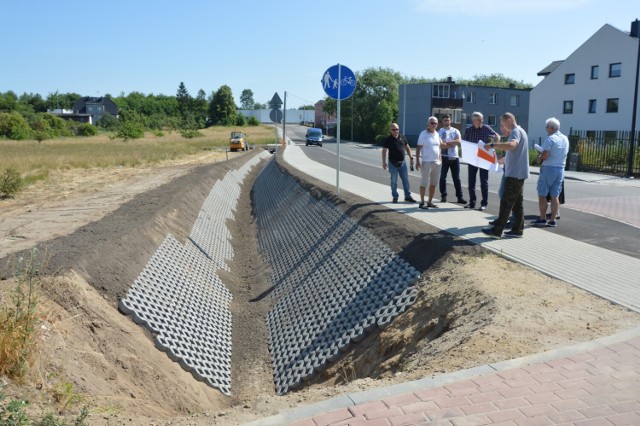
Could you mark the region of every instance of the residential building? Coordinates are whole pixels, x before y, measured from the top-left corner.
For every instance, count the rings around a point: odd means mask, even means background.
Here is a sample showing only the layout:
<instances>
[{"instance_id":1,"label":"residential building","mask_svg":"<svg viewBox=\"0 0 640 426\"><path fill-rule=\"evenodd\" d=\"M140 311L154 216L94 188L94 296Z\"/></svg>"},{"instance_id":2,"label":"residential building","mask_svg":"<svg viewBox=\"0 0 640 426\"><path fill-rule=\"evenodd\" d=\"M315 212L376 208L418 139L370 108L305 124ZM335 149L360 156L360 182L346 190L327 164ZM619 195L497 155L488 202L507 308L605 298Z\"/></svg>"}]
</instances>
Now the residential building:
<instances>
[{"instance_id":1,"label":"residential building","mask_svg":"<svg viewBox=\"0 0 640 426\"><path fill-rule=\"evenodd\" d=\"M88 117L87 122L96 125L102 116L107 113L117 117L118 115L118 106L108 97L81 97L73 106L73 116L78 117Z\"/></svg>"},{"instance_id":2,"label":"residential building","mask_svg":"<svg viewBox=\"0 0 640 426\"><path fill-rule=\"evenodd\" d=\"M500 116L507 111L514 114L517 120L525 129L528 122L529 100L530 89L518 89L513 86L505 88L466 85L458 84L449 77L444 82L430 83L404 84L399 86L399 116L398 121L401 131L412 145L416 144L420 132L426 128L426 123L429 116L435 116L441 121L442 115L449 114L452 118L452 126L459 128L464 135L464 129L471 124L471 116L473 112L478 111L484 115L484 122L500 134Z\"/></svg>"},{"instance_id":3,"label":"residential building","mask_svg":"<svg viewBox=\"0 0 640 426\"><path fill-rule=\"evenodd\" d=\"M590 132L631 130L634 88L636 80L636 69L638 50L638 23L630 32L622 31L608 24L603 26L563 61L555 61L537 74L545 78L530 92L529 129L530 143L537 143L546 136L545 120L550 117L557 117L561 123L561 130L567 135L571 129Z\"/></svg>"}]
</instances>

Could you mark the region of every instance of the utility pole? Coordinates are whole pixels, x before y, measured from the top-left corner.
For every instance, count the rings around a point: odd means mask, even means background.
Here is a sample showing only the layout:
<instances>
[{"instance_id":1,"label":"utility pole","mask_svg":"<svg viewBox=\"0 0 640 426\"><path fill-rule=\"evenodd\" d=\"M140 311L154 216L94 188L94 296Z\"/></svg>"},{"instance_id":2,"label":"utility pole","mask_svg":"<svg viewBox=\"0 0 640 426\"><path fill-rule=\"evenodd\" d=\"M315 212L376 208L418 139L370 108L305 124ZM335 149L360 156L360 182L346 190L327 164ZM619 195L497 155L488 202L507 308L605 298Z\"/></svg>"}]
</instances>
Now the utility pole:
<instances>
[{"instance_id":1,"label":"utility pole","mask_svg":"<svg viewBox=\"0 0 640 426\"><path fill-rule=\"evenodd\" d=\"M286 145L286 107L287 93L288 92L284 91L284 97L283 116L283 137L282 144L285 145Z\"/></svg>"},{"instance_id":2,"label":"utility pole","mask_svg":"<svg viewBox=\"0 0 640 426\"><path fill-rule=\"evenodd\" d=\"M628 178L633 176L634 155L636 127L637 106L638 100L640 69L640 22L637 18L632 24L631 29L630 36L635 37L638 43L638 49L635 79L635 86L633 103L632 114L631 134L629 140L630 148L629 148L628 171Z\"/></svg>"}]
</instances>

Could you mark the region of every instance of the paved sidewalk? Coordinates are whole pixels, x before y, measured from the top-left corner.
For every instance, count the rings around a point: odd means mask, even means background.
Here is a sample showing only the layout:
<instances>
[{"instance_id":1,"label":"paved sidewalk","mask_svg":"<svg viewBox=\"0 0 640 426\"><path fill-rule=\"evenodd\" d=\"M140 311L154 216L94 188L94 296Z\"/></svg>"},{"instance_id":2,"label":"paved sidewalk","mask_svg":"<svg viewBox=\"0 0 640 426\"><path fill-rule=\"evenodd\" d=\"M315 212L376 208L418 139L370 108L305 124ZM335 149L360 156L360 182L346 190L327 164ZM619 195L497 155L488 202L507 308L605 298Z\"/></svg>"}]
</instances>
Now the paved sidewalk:
<instances>
[{"instance_id":1,"label":"paved sidewalk","mask_svg":"<svg viewBox=\"0 0 640 426\"><path fill-rule=\"evenodd\" d=\"M348 394L251 423L257 425L295 424L300 425L423 425L541 425L564 424L589 425L640 425L640 328L613 336L545 353L355 394ZM442 203L441 208L424 211L410 205L388 203L388 186L374 183L342 172L340 176L341 189L382 204L478 244L482 245L502 256L527 265L634 310L640 313L640 260L536 229L526 229L524 238L493 241L484 237L480 230L492 216L481 212L464 210L458 205ZM335 184L336 170L311 161L298 146L289 145L283 154L286 161L313 177L329 184Z\"/></svg>"},{"instance_id":2,"label":"paved sidewalk","mask_svg":"<svg viewBox=\"0 0 640 426\"><path fill-rule=\"evenodd\" d=\"M342 425L432 425L455 426L478 425L554 425L559 424L592 425L640 425L640 328L601 339L520 359L511 360L370 391L345 395L257 421L250 425L277 425L290 424L300 426Z\"/></svg>"},{"instance_id":3,"label":"paved sidewalk","mask_svg":"<svg viewBox=\"0 0 640 426\"><path fill-rule=\"evenodd\" d=\"M345 173L340 173L340 189L396 210L455 235L481 245L501 256L529 266L546 274L564 281L640 313L640 260L595 246L558 235L550 231L533 228L525 229L524 239L504 238L500 240L492 240L480 232L494 216L478 211L470 211L457 204L439 203L440 209L419 210L416 204L393 204L389 202L389 187ZM332 185L336 183L336 170L309 159L298 146L288 145L284 153L284 160L312 177Z\"/></svg>"}]
</instances>

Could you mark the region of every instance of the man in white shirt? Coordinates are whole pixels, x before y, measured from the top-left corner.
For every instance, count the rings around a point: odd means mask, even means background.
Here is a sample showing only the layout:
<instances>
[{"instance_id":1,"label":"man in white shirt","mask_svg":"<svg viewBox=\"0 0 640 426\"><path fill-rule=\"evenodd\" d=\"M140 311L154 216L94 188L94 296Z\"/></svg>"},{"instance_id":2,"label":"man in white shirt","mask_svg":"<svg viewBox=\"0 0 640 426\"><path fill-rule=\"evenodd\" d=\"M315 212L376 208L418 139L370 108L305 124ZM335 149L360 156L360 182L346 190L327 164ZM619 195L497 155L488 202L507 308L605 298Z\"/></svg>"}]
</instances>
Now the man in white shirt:
<instances>
[{"instance_id":1,"label":"man in white shirt","mask_svg":"<svg viewBox=\"0 0 640 426\"><path fill-rule=\"evenodd\" d=\"M421 171L421 179L420 194L421 200L419 204L419 208L423 209L434 208L439 207L433 203L433 197L435 192L436 184L439 179L442 161L441 156L441 149L448 147L443 143L437 131L438 119L432 116L427 120L427 129L422 131L419 136L416 151L416 166L417 170ZM425 205L425 196L427 185L429 188L429 196L428 201Z\"/></svg>"},{"instance_id":2,"label":"man in white shirt","mask_svg":"<svg viewBox=\"0 0 640 426\"><path fill-rule=\"evenodd\" d=\"M460 175L460 161L458 151L458 147L461 143L461 134L459 130L451 126L451 116L447 114L442 117L443 126L438 132L442 141L447 145L447 149L443 149L441 154L442 158L442 165L440 177L439 186L441 196L440 201L447 202L447 187L446 182L448 171L451 170L452 179L454 184L458 204L466 204L467 202L463 197Z\"/></svg>"}]
</instances>

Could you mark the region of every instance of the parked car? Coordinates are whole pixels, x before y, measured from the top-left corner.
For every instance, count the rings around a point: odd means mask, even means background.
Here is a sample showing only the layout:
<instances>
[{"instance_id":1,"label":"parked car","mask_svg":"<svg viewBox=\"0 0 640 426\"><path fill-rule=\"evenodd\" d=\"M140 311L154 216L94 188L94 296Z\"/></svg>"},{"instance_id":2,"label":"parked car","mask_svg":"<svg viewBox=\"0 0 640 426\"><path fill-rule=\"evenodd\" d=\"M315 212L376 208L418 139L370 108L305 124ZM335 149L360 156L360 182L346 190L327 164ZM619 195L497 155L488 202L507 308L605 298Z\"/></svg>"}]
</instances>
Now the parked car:
<instances>
[{"instance_id":1,"label":"parked car","mask_svg":"<svg viewBox=\"0 0 640 426\"><path fill-rule=\"evenodd\" d=\"M322 147L323 136L322 131L321 129L317 128L308 128L306 134L306 146L313 145L317 145L321 147Z\"/></svg>"},{"instance_id":2,"label":"parked car","mask_svg":"<svg viewBox=\"0 0 640 426\"><path fill-rule=\"evenodd\" d=\"M246 139L246 135L242 132L233 131L235 132L231 132L230 139L229 147L230 151L239 151L237 150L245 151L249 149L249 145Z\"/></svg>"}]
</instances>

